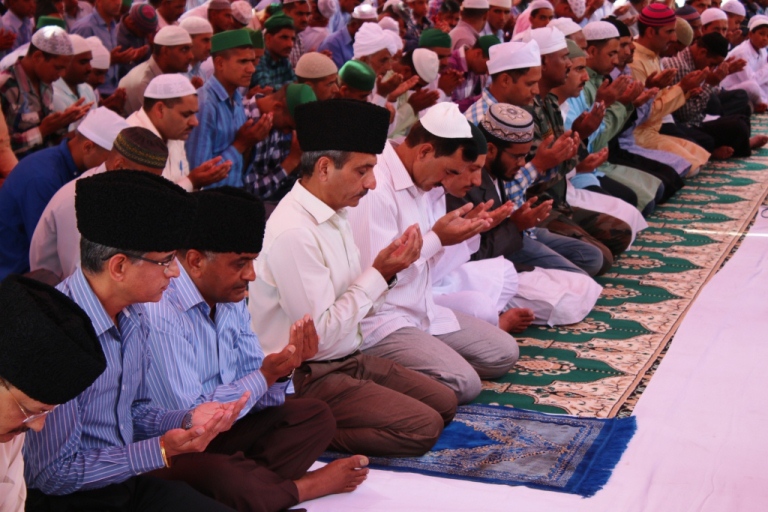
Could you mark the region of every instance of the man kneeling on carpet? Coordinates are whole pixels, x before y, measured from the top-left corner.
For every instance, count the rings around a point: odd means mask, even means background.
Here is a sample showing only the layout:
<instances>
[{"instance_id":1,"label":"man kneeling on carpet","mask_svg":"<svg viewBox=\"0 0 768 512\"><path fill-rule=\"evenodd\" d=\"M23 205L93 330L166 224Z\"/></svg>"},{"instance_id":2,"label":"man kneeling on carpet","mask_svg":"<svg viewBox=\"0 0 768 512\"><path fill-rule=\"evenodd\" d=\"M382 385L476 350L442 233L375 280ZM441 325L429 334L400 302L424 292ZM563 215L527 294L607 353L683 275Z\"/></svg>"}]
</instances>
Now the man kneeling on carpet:
<instances>
[{"instance_id":1,"label":"man kneeling on carpet","mask_svg":"<svg viewBox=\"0 0 768 512\"><path fill-rule=\"evenodd\" d=\"M228 402L235 400L246 392L250 394L239 418L232 428L213 439L204 453L186 454L174 458L172 467L152 473L163 478L185 481L198 490L241 512L283 510L304 501L333 493L353 491L367 476L367 458L359 456L336 461L314 472L306 472L328 445L334 435L336 423L327 404L312 398L285 399L285 391L294 369L318 351L318 338L312 318L301 316L286 325L279 333L285 341L282 349L265 357L253 331L245 299L248 283L255 279L254 260L261 250L265 224L265 206L251 194L230 186L195 193L198 209L190 236L178 254L179 277L173 280L159 302L146 305L150 329L148 342L152 363L147 374L149 396L160 406L175 410L185 410L210 401Z\"/></svg>"},{"instance_id":2,"label":"man kneeling on carpet","mask_svg":"<svg viewBox=\"0 0 768 512\"><path fill-rule=\"evenodd\" d=\"M263 249L257 260L257 279L252 283L249 304L254 328L268 352L281 352L289 343L288 328L307 313L313 318L320 338L319 349L295 372L294 383L297 396L317 398L329 404L337 421L337 430L331 443L332 449L369 455L418 456L432 448L446 423L450 422L456 411L456 397L452 390L436 380L386 359L360 353L363 342L360 321L380 306L388 292L397 282L397 274L409 268L418 259L422 249L422 238L418 225L412 225L381 250L367 269L361 268L360 253L353 238L347 214L377 184L372 170L385 146L390 115L386 109L364 102L340 99L304 104L296 109L297 134L303 153L300 169L300 180L280 203L267 222Z\"/></svg>"}]
</instances>

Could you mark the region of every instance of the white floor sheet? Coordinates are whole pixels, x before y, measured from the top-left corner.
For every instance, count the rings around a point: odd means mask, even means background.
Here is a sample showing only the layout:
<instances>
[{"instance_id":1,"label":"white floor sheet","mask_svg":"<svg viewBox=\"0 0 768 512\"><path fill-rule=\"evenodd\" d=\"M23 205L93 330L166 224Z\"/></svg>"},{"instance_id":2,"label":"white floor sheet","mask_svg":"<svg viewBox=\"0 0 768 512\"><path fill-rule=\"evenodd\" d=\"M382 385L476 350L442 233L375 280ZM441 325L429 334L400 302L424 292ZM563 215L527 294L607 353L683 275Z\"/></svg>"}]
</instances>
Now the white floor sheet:
<instances>
[{"instance_id":1,"label":"white floor sheet","mask_svg":"<svg viewBox=\"0 0 768 512\"><path fill-rule=\"evenodd\" d=\"M665 358L635 409L639 429L605 488L589 500L565 494L384 471L372 471L367 481L353 494L331 496L301 505L311 512L490 511L563 511L756 512L768 511L768 219L758 214L756 222L736 254L703 290L682 323Z\"/></svg>"}]
</instances>

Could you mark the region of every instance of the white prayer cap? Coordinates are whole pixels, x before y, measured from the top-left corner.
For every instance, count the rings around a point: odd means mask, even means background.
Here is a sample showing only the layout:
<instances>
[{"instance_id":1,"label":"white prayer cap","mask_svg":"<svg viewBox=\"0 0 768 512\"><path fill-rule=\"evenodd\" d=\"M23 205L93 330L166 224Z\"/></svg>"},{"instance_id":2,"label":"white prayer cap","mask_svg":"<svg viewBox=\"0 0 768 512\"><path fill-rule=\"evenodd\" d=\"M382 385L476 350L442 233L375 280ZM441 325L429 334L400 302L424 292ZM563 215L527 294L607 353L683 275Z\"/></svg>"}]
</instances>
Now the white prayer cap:
<instances>
[{"instance_id":1,"label":"white prayer cap","mask_svg":"<svg viewBox=\"0 0 768 512\"><path fill-rule=\"evenodd\" d=\"M92 51L90 46L88 42L82 37L78 35L74 34L70 34L69 37L72 44L73 50L73 55L77 55L88 52Z\"/></svg>"},{"instance_id":2,"label":"white prayer cap","mask_svg":"<svg viewBox=\"0 0 768 512\"><path fill-rule=\"evenodd\" d=\"M744 5L740 1L736 0L731 0L721 5L721 9L725 12L740 16L746 16L746 11Z\"/></svg>"},{"instance_id":3,"label":"white prayer cap","mask_svg":"<svg viewBox=\"0 0 768 512\"><path fill-rule=\"evenodd\" d=\"M583 28L583 32L587 41L596 41L616 38L620 37L618 30L613 24L603 21L597 21L586 24Z\"/></svg>"},{"instance_id":4,"label":"white prayer cap","mask_svg":"<svg viewBox=\"0 0 768 512\"><path fill-rule=\"evenodd\" d=\"M489 6L493 6L511 10L512 6L512 0L488 0Z\"/></svg>"},{"instance_id":5,"label":"white prayer cap","mask_svg":"<svg viewBox=\"0 0 768 512\"><path fill-rule=\"evenodd\" d=\"M31 44L38 49L44 52L55 55L69 56L73 55L73 46L68 34L61 28L57 26L46 26L33 33L31 40Z\"/></svg>"},{"instance_id":6,"label":"white prayer cap","mask_svg":"<svg viewBox=\"0 0 768 512\"><path fill-rule=\"evenodd\" d=\"M546 0L535 0L528 4L527 11L532 11L540 9L548 9L554 11L553 4Z\"/></svg>"},{"instance_id":7,"label":"white prayer cap","mask_svg":"<svg viewBox=\"0 0 768 512\"><path fill-rule=\"evenodd\" d=\"M568 0L568 3L576 17L580 18L583 17L586 11L586 0Z\"/></svg>"},{"instance_id":8,"label":"white prayer cap","mask_svg":"<svg viewBox=\"0 0 768 512\"><path fill-rule=\"evenodd\" d=\"M190 36L202 34L212 34L213 30L212 26L207 19L196 16L189 16L180 22L180 27L187 31Z\"/></svg>"},{"instance_id":9,"label":"white prayer cap","mask_svg":"<svg viewBox=\"0 0 768 512\"><path fill-rule=\"evenodd\" d=\"M553 18L547 26L556 28L562 32L566 37L571 35L582 30L582 27L576 23L570 18L564 17L559 18Z\"/></svg>"},{"instance_id":10,"label":"white prayer cap","mask_svg":"<svg viewBox=\"0 0 768 512\"><path fill-rule=\"evenodd\" d=\"M450 102L441 102L428 109L424 116L420 120L422 126L429 132L437 137L454 139L459 138L472 138L472 131L466 118L461 113L457 104Z\"/></svg>"},{"instance_id":11,"label":"white prayer cap","mask_svg":"<svg viewBox=\"0 0 768 512\"><path fill-rule=\"evenodd\" d=\"M378 17L376 9L369 4L363 4L359 5L355 7L352 14L352 18L363 20L369 20L376 21Z\"/></svg>"},{"instance_id":12,"label":"white prayer cap","mask_svg":"<svg viewBox=\"0 0 768 512\"><path fill-rule=\"evenodd\" d=\"M491 46L489 50L489 59L487 65L490 76L505 71L517 69L522 69L541 66L541 58L538 43L534 40L527 42L509 42Z\"/></svg>"},{"instance_id":13,"label":"white prayer cap","mask_svg":"<svg viewBox=\"0 0 768 512\"><path fill-rule=\"evenodd\" d=\"M110 68L110 53L97 36L91 36L86 39L92 53L91 67L95 69L106 70Z\"/></svg>"},{"instance_id":14,"label":"white prayer cap","mask_svg":"<svg viewBox=\"0 0 768 512\"><path fill-rule=\"evenodd\" d=\"M546 27L527 31L522 34L522 41L526 41L535 40L539 46L540 55L547 55L567 48L567 45L564 34L554 27Z\"/></svg>"},{"instance_id":15,"label":"white prayer cap","mask_svg":"<svg viewBox=\"0 0 768 512\"><path fill-rule=\"evenodd\" d=\"M192 43L190 35L187 31L179 26L168 25L160 29L155 36L154 40L154 44L162 46L178 46Z\"/></svg>"},{"instance_id":16,"label":"white prayer cap","mask_svg":"<svg viewBox=\"0 0 768 512\"><path fill-rule=\"evenodd\" d=\"M385 16L378 22L379 26L383 29L395 32L399 35L400 28L398 22L393 19L393 18L389 16Z\"/></svg>"},{"instance_id":17,"label":"white prayer cap","mask_svg":"<svg viewBox=\"0 0 768 512\"><path fill-rule=\"evenodd\" d=\"M130 127L126 120L116 113L105 107L101 107L90 111L83 121L78 125L77 130L80 134L106 150L111 151L115 140L120 131Z\"/></svg>"},{"instance_id":18,"label":"white prayer cap","mask_svg":"<svg viewBox=\"0 0 768 512\"><path fill-rule=\"evenodd\" d=\"M321 15L326 18L329 19L336 13L339 8L338 4L336 0L318 0L317 7Z\"/></svg>"},{"instance_id":19,"label":"white prayer cap","mask_svg":"<svg viewBox=\"0 0 768 512\"><path fill-rule=\"evenodd\" d=\"M243 0L237 0L231 3L232 17L244 26L250 23L253 17L253 10L250 4Z\"/></svg>"},{"instance_id":20,"label":"white prayer cap","mask_svg":"<svg viewBox=\"0 0 768 512\"><path fill-rule=\"evenodd\" d=\"M439 58L435 52L425 48L418 48L413 51L412 58L414 69L421 79L428 84L432 82L438 77L439 65Z\"/></svg>"},{"instance_id":21,"label":"white prayer cap","mask_svg":"<svg viewBox=\"0 0 768 512\"><path fill-rule=\"evenodd\" d=\"M763 25L768 25L768 16L762 15L754 15L750 20L748 24L748 30L751 31Z\"/></svg>"},{"instance_id":22,"label":"white prayer cap","mask_svg":"<svg viewBox=\"0 0 768 512\"><path fill-rule=\"evenodd\" d=\"M321 53L315 52L308 52L301 56L296 65L295 70L295 74L299 77L305 79L314 79L323 78L338 73L338 68L331 58Z\"/></svg>"},{"instance_id":23,"label":"white prayer cap","mask_svg":"<svg viewBox=\"0 0 768 512\"><path fill-rule=\"evenodd\" d=\"M400 38L399 33L396 33L389 30L384 30L384 36L391 40L392 47L390 48L390 52L393 47L395 51L391 53L393 55L404 48L404 41Z\"/></svg>"},{"instance_id":24,"label":"white prayer cap","mask_svg":"<svg viewBox=\"0 0 768 512\"><path fill-rule=\"evenodd\" d=\"M489 0L465 0L462 4L462 9L489 9Z\"/></svg>"},{"instance_id":25,"label":"white prayer cap","mask_svg":"<svg viewBox=\"0 0 768 512\"><path fill-rule=\"evenodd\" d=\"M384 31L377 23L366 23L356 32L353 47L353 58L357 59L371 55L381 50L388 49L392 55L396 52L390 39L385 36Z\"/></svg>"},{"instance_id":26,"label":"white prayer cap","mask_svg":"<svg viewBox=\"0 0 768 512\"><path fill-rule=\"evenodd\" d=\"M401 0L386 0L386 1L382 7L382 12L387 10L388 7L395 7L401 4Z\"/></svg>"},{"instance_id":27,"label":"white prayer cap","mask_svg":"<svg viewBox=\"0 0 768 512\"><path fill-rule=\"evenodd\" d=\"M185 75L178 73L168 73L159 75L152 79L149 83L144 93L144 98L159 99L170 99L179 98L190 95L197 94L196 89Z\"/></svg>"},{"instance_id":28,"label":"white prayer cap","mask_svg":"<svg viewBox=\"0 0 768 512\"><path fill-rule=\"evenodd\" d=\"M716 8L708 8L701 13L701 19L702 25L706 25L714 21L718 21L719 20L724 21L728 20L726 13L720 9Z\"/></svg>"}]
</instances>

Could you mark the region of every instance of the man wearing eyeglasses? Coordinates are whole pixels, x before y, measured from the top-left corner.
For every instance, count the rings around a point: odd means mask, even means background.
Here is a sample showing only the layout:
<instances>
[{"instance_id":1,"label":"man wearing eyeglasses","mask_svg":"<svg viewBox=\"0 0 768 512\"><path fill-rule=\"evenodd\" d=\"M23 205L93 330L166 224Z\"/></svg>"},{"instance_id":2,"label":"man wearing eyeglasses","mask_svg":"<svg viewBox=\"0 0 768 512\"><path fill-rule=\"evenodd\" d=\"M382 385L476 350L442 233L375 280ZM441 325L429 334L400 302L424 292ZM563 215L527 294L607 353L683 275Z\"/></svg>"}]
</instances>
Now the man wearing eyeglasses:
<instances>
[{"instance_id":1,"label":"man wearing eyeglasses","mask_svg":"<svg viewBox=\"0 0 768 512\"><path fill-rule=\"evenodd\" d=\"M0 308L7 313L0 316L0 411L0 510L11 512L23 510L26 496L21 450L27 430L40 431L43 427L47 416L58 404L67 402L87 388L105 369L106 361L88 316L70 299L52 287L18 275L10 275L0 285Z\"/></svg>"},{"instance_id":2,"label":"man wearing eyeglasses","mask_svg":"<svg viewBox=\"0 0 768 512\"><path fill-rule=\"evenodd\" d=\"M248 398L248 392L232 403L207 402L192 409L170 410L160 408L149 398L145 376L152 362L145 344L149 331L143 302L157 302L179 270L175 262L176 249L183 245L196 214L196 201L180 187L150 172L111 171L77 181L75 203L81 250L81 266L57 288L83 308L91 322L106 358L107 368L97 380L74 399L56 408L47 418L48 428L41 432L28 432L25 447L25 478L29 488L26 511L73 510L146 511L221 511L230 509L202 495L184 483L164 481L144 474L171 465L174 455L203 451L214 437L230 428ZM53 373L61 364L49 368Z\"/></svg>"}]
</instances>

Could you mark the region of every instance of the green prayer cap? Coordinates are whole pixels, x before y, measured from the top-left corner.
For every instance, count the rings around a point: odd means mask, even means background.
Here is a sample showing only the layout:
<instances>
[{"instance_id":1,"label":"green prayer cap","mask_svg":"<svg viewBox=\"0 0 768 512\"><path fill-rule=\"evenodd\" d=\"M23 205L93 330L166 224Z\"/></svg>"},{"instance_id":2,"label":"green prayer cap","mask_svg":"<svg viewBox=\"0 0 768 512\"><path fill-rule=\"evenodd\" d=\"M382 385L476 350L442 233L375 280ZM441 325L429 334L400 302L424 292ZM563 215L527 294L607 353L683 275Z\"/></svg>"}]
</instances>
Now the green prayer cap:
<instances>
[{"instance_id":1,"label":"green prayer cap","mask_svg":"<svg viewBox=\"0 0 768 512\"><path fill-rule=\"evenodd\" d=\"M476 145L479 155L484 155L488 153L488 146L485 137L480 128L471 122L469 122L470 127L472 132L472 137Z\"/></svg>"},{"instance_id":2,"label":"green prayer cap","mask_svg":"<svg viewBox=\"0 0 768 512\"><path fill-rule=\"evenodd\" d=\"M566 39L567 46L569 51L569 59L573 59L577 58L586 57L586 53L573 41L569 39Z\"/></svg>"},{"instance_id":3,"label":"green prayer cap","mask_svg":"<svg viewBox=\"0 0 768 512\"><path fill-rule=\"evenodd\" d=\"M498 37L494 35L486 35L478 38L477 42L476 44L478 48L482 49L483 54L485 58L489 58L489 48L493 46L501 43Z\"/></svg>"},{"instance_id":4,"label":"green prayer cap","mask_svg":"<svg viewBox=\"0 0 768 512\"><path fill-rule=\"evenodd\" d=\"M264 49L264 40L262 32L255 30L247 28L246 31L248 31L252 44L255 48L260 49Z\"/></svg>"},{"instance_id":5,"label":"green prayer cap","mask_svg":"<svg viewBox=\"0 0 768 512\"><path fill-rule=\"evenodd\" d=\"M225 31L217 34L212 37L211 48L211 53L215 53L233 48L244 47L253 47L251 37L247 31L243 29Z\"/></svg>"},{"instance_id":6,"label":"green prayer cap","mask_svg":"<svg viewBox=\"0 0 768 512\"><path fill-rule=\"evenodd\" d=\"M67 31L67 26L65 21L63 19L51 16L42 16L37 20L36 30L40 29L47 26L57 26Z\"/></svg>"},{"instance_id":7,"label":"green prayer cap","mask_svg":"<svg viewBox=\"0 0 768 512\"><path fill-rule=\"evenodd\" d=\"M281 13L270 16L264 24L264 29L270 32L279 30L285 28L294 28L294 23L292 18L282 13Z\"/></svg>"},{"instance_id":8,"label":"green prayer cap","mask_svg":"<svg viewBox=\"0 0 768 512\"><path fill-rule=\"evenodd\" d=\"M133 0L122 0L121 2L122 6L126 8L130 8L132 6Z\"/></svg>"},{"instance_id":9,"label":"green prayer cap","mask_svg":"<svg viewBox=\"0 0 768 512\"><path fill-rule=\"evenodd\" d=\"M269 16L272 16L283 12L283 5L280 3L272 3L267 6L266 11Z\"/></svg>"},{"instance_id":10,"label":"green prayer cap","mask_svg":"<svg viewBox=\"0 0 768 512\"><path fill-rule=\"evenodd\" d=\"M296 108L300 105L311 102L317 101L316 95L309 85L303 84L291 83L286 88L286 99L287 107L291 116L293 116Z\"/></svg>"},{"instance_id":11,"label":"green prayer cap","mask_svg":"<svg viewBox=\"0 0 768 512\"><path fill-rule=\"evenodd\" d=\"M372 68L367 64L357 60L350 60L345 63L339 72L339 77L342 83L352 88L362 91L372 91L374 87L376 79L376 74Z\"/></svg>"},{"instance_id":12,"label":"green prayer cap","mask_svg":"<svg viewBox=\"0 0 768 512\"><path fill-rule=\"evenodd\" d=\"M420 37L418 45L421 48L442 47L450 49L452 45L451 39L449 35L441 30L432 28L423 31Z\"/></svg>"}]
</instances>

